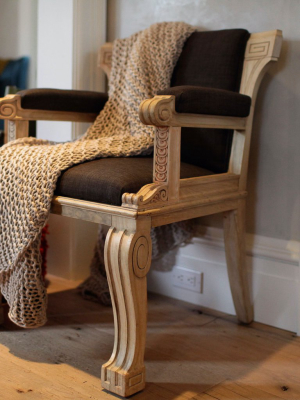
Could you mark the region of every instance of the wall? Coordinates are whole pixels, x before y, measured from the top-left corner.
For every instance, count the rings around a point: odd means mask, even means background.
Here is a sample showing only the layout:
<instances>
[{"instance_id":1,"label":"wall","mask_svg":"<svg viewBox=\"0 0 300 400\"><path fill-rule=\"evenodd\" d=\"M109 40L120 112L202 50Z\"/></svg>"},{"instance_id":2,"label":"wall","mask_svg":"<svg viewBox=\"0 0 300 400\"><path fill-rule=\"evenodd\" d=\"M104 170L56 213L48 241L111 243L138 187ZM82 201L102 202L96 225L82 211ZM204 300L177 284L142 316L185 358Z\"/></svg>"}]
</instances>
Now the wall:
<instances>
[{"instance_id":1,"label":"wall","mask_svg":"<svg viewBox=\"0 0 300 400\"><path fill-rule=\"evenodd\" d=\"M280 61L272 66L262 83L258 99L254 121L253 140L251 149L248 184L249 191L247 217L248 247L247 267L251 276L256 320L275 326L300 332L300 275L299 271L300 243L300 159L299 155L300 143L299 127L300 123L300 82L298 78L300 67L300 0L154 0L150 2L145 0L110 0L108 11L108 40L124 37L143 29L155 22L182 20L205 30L211 30L242 27L254 32L278 29L283 29L284 42ZM186 247L170 253L166 259L153 266L149 276L149 289L153 291L230 313L234 312L226 271L220 216L201 218L198 223L209 227L202 234L199 228L199 237ZM174 265L204 272L203 293L195 293L172 286L172 269ZM167 271L161 273L162 263Z\"/></svg>"},{"instance_id":2,"label":"wall","mask_svg":"<svg viewBox=\"0 0 300 400\"><path fill-rule=\"evenodd\" d=\"M37 0L13 0L15 1L0 0L0 22L1 26L0 33L0 58L17 58L23 56L30 56L29 76L28 85L30 87L35 87L36 83L36 65L37 43L36 39L37 35Z\"/></svg>"}]
</instances>

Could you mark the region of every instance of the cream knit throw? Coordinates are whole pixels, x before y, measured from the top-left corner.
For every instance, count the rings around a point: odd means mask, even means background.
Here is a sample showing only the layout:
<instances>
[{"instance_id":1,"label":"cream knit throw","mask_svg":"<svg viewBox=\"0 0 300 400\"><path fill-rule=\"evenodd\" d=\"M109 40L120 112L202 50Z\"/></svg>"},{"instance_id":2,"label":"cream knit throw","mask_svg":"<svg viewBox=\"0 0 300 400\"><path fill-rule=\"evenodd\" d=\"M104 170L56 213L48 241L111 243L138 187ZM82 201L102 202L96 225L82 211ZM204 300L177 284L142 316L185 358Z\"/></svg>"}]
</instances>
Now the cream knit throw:
<instances>
[{"instance_id":1,"label":"cream knit throw","mask_svg":"<svg viewBox=\"0 0 300 400\"><path fill-rule=\"evenodd\" d=\"M138 117L138 108L141 101L155 95L158 91L169 87L172 73L185 41L195 29L186 23L159 23L128 38L115 41L114 46L109 95L109 99L101 113L82 139L72 142L56 144L47 141L30 138L20 139L9 143L0 149L0 283L1 291L10 306L9 317L13 322L22 327L30 328L44 325L46 321L46 308L47 298L46 291L41 279L41 270L40 243L41 231L49 216L51 202L57 180L62 171L78 163L102 157L120 157L152 153L154 128L142 124Z\"/></svg>"}]
</instances>

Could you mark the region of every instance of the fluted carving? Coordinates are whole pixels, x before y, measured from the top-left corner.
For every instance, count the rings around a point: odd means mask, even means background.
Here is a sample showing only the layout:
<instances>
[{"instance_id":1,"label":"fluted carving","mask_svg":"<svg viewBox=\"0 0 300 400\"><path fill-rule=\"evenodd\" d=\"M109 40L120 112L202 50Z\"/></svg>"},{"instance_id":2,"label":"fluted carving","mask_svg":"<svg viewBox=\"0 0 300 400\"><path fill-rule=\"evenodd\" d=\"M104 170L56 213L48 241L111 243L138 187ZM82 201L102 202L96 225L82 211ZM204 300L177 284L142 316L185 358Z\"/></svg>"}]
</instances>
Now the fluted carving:
<instances>
[{"instance_id":1,"label":"fluted carving","mask_svg":"<svg viewBox=\"0 0 300 400\"><path fill-rule=\"evenodd\" d=\"M113 351L110 360L102 366L101 378L103 388L122 396L129 396L143 389L145 385L145 376L144 357L146 328L147 300L146 275L150 268L152 248L150 235L148 231L131 232L110 227L107 237L105 247L105 261L113 308L115 327L115 339Z\"/></svg>"}]
</instances>

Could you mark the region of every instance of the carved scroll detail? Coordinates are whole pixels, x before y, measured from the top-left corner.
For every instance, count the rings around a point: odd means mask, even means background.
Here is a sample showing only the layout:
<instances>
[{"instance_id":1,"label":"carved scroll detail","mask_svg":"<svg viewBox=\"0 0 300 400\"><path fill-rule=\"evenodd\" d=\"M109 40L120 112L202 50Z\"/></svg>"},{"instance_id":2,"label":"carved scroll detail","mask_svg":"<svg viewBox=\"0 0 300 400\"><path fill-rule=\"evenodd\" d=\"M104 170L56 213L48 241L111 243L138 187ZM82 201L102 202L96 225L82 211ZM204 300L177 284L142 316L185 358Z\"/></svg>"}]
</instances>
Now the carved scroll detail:
<instances>
[{"instance_id":1,"label":"carved scroll detail","mask_svg":"<svg viewBox=\"0 0 300 400\"><path fill-rule=\"evenodd\" d=\"M145 100L140 104L139 111L139 115L140 119L143 123L147 125L166 126L171 123L172 117L175 113L175 96L167 95L163 95L159 96L155 96L154 98Z\"/></svg>"},{"instance_id":2,"label":"carved scroll detail","mask_svg":"<svg viewBox=\"0 0 300 400\"><path fill-rule=\"evenodd\" d=\"M18 97L20 96L11 95L7 95L7 96L1 99L0 100L0 118L5 119L12 119L16 116L18 108Z\"/></svg>"}]
</instances>

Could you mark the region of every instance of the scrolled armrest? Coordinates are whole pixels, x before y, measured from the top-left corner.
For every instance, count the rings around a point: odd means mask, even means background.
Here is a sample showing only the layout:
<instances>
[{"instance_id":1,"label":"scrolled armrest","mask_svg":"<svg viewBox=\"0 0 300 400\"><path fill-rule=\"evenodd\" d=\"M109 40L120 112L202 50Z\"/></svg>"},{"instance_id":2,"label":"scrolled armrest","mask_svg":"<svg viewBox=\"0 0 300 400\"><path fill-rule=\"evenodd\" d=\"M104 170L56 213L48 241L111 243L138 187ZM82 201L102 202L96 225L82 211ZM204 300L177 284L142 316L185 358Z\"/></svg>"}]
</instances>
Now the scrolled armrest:
<instances>
[{"instance_id":1,"label":"scrolled armrest","mask_svg":"<svg viewBox=\"0 0 300 400\"><path fill-rule=\"evenodd\" d=\"M246 119L249 115L251 103L251 97L237 93L218 89L187 86L180 86L167 89L151 99L146 100L141 103L139 111L140 118L143 123L147 125L163 126L192 127L231 129L244 130L246 125Z\"/></svg>"}]
</instances>

